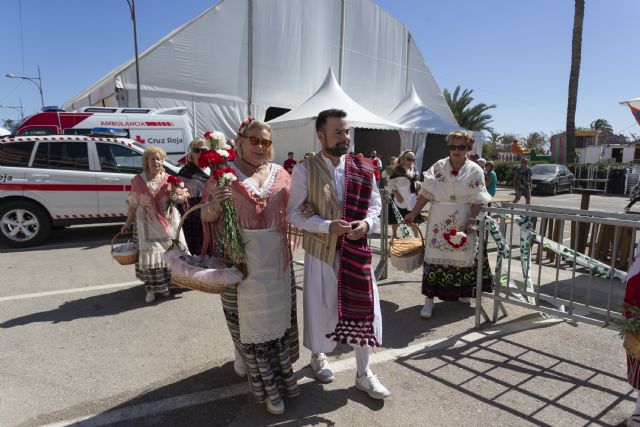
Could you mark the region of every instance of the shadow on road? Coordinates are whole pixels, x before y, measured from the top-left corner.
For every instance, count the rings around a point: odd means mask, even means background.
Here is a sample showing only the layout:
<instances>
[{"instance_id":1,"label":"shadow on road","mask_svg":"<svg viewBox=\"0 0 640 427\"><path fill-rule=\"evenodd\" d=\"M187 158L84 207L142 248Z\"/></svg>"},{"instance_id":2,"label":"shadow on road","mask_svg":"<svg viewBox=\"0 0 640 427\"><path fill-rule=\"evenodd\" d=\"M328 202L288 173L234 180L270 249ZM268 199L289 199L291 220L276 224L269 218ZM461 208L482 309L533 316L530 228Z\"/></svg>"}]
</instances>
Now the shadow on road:
<instances>
[{"instance_id":1,"label":"shadow on road","mask_svg":"<svg viewBox=\"0 0 640 427\"><path fill-rule=\"evenodd\" d=\"M0 254L5 253L28 252L65 248L76 248L84 250L92 249L106 245L110 243L114 235L119 232L122 224L102 224L104 225L66 227L53 230L51 235L42 245L25 248L10 248L0 244ZM123 238L123 241L127 240Z\"/></svg>"},{"instance_id":2,"label":"shadow on road","mask_svg":"<svg viewBox=\"0 0 640 427\"><path fill-rule=\"evenodd\" d=\"M129 288L122 289L111 293L96 295L63 303L58 308L46 311L34 313L23 316L6 321L0 324L0 328L8 328L42 322L56 323L73 321L78 319L113 315L128 311L142 308L149 305L166 303L175 297L174 293L171 298L157 297L155 302L151 304L145 303L144 299L145 295L144 288L141 283L140 285ZM184 290L180 290L173 291L177 293Z\"/></svg>"},{"instance_id":3,"label":"shadow on road","mask_svg":"<svg viewBox=\"0 0 640 427\"><path fill-rule=\"evenodd\" d=\"M353 386L347 390L325 390L323 386L314 381L300 385L300 396L292 398L285 398L285 415L274 417L268 413L265 405L257 402L251 393L245 380L237 377L233 370L233 363L229 362L221 366L203 371L166 385L160 386L107 409L93 417L71 424L77 426L89 426L106 425L114 427L135 426L219 426L232 424L239 425L273 425L293 427L313 425L336 425L333 421L321 415L331 413L348 404L349 400L356 402L376 411L384 408L384 401L374 401ZM84 413L96 404L104 408L105 402L85 402L72 408L67 408L64 412L50 413L29 421L24 424L35 425L59 420L69 413ZM217 391L225 387L233 387L232 396L225 398L223 393ZM149 407L157 407L157 411L149 411ZM117 395L113 401L123 401Z\"/></svg>"},{"instance_id":4,"label":"shadow on road","mask_svg":"<svg viewBox=\"0 0 640 427\"><path fill-rule=\"evenodd\" d=\"M470 306L456 302L436 302L433 313L435 315L430 319L424 319L420 317L420 312L422 305L413 306L400 310L398 305L390 301L380 300L383 322L383 344L385 348L404 348L423 337L432 331L443 326L457 322L475 315L475 309ZM415 298L422 300L424 298L420 295Z\"/></svg>"},{"instance_id":5,"label":"shadow on road","mask_svg":"<svg viewBox=\"0 0 640 427\"><path fill-rule=\"evenodd\" d=\"M522 343L520 339L508 335L497 337L488 334L484 337L458 347L453 347L457 341L464 340L466 332L448 339L440 349L426 352L422 351L397 359L396 363L448 389L450 393L467 396L479 404L491 406L517 417L525 424L545 426L556 424L550 419L551 413L556 422L585 425L592 423L599 425L611 425L612 411L624 401L634 401L631 387L612 387L613 384L625 383L627 379L592 366L568 359Z\"/></svg>"}]
</instances>

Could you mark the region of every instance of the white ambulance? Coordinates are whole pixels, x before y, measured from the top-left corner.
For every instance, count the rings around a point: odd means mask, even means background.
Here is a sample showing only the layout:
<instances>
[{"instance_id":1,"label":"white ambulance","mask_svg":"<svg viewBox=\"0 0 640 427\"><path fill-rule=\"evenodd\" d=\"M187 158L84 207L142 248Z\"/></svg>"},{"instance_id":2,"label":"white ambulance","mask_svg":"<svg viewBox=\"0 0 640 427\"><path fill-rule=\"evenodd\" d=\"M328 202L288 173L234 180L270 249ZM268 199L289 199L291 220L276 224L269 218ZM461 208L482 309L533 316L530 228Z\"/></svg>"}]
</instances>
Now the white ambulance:
<instances>
[{"instance_id":1,"label":"white ambulance","mask_svg":"<svg viewBox=\"0 0 640 427\"><path fill-rule=\"evenodd\" d=\"M12 247L25 247L37 245L46 239L53 228L70 225L122 221L127 217L127 198L132 178L143 171L142 164L143 145L130 139L73 135L48 135L0 138L0 244ZM180 170L177 166L165 160L164 167L167 173L177 175Z\"/></svg>"},{"instance_id":2,"label":"white ambulance","mask_svg":"<svg viewBox=\"0 0 640 427\"><path fill-rule=\"evenodd\" d=\"M13 136L64 135L89 135L94 128L118 128L127 132L126 137L134 140L143 146L148 145L156 146L164 149L170 159L177 160L187 153L189 143L193 138L193 133L189 122L186 108L180 107L161 109L109 107L85 107L73 112L67 112L57 107L45 107L42 112L27 117L18 123L12 130Z\"/></svg>"}]
</instances>

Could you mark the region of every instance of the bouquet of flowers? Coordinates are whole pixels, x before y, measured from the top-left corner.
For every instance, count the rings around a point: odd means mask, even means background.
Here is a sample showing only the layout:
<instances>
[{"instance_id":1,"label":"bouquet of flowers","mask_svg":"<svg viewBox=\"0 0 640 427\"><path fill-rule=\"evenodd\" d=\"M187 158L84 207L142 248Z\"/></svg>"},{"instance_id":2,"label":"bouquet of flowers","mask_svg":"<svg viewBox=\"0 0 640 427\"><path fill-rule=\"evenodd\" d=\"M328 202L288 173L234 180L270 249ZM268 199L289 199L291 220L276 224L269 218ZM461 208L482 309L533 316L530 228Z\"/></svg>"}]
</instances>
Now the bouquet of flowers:
<instances>
[{"instance_id":1,"label":"bouquet of flowers","mask_svg":"<svg viewBox=\"0 0 640 427\"><path fill-rule=\"evenodd\" d=\"M212 149L201 154L198 161L200 168L209 167L212 171L211 176L216 179L217 186L230 186L237 178L235 172L231 167L227 166L227 161L233 161L236 157L236 153L228 143L226 137L221 132L213 131L204 132L204 138L208 140L211 144ZM223 201L222 206L222 228L224 239L228 254L234 265L239 266L243 264L246 260L246 256L237 220L237 212L232 200L229 198Z\"/></svg>"},{"instance_id":2,"label":"bouquet of flowers","mask_svg":"<svg viewBox=\"0 0 640 427\"><path fill-rule=\"evenodd\" d=\"M443 232L443 236L445 240L451 246L455 249L460 248L466 244L468 240L468 236L464 232L456 230L455 228L451 228L450 230Z\"/></svg>"}]
</instances>

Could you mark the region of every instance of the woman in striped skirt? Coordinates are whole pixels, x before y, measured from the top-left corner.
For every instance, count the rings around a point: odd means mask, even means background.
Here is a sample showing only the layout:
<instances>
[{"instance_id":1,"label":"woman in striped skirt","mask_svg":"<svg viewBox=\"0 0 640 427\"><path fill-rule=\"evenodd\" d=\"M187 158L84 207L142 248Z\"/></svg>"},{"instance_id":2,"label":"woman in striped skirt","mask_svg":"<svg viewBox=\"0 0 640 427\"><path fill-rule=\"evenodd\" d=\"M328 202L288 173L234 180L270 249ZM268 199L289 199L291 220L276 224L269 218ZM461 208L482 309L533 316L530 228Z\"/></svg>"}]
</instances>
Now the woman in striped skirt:
<instances>
[{"instance_id":1,"label":"woman in striped skirt","mask_svg":"<svg viewBox=\"0 0 640 427\"><path fill-rule=\"evenodd\" d=\"M251 389L257 401L265 404L270 413L277 415L285 413L283 397L297 396L299 391L292 365L298 358L298 334L296 314L296 293L286 217L286 211L291 179L289 173L280 166L270 162L273 158L270 126L264 123L254 121L243 124L238 135L238 158L231 164L238 178L230 187L218 186L214 177L207 183L202 201L206 204L200 216L205 224L204 247L209 253L219 256L223 246L218 238L223 199L231 198L237 210L241 236L245 246L247 272L244 280L236 286L228 287L222 295L223 309L236 351L235 371L239 375L246 375Z\"/></svg>"}]
</instances>

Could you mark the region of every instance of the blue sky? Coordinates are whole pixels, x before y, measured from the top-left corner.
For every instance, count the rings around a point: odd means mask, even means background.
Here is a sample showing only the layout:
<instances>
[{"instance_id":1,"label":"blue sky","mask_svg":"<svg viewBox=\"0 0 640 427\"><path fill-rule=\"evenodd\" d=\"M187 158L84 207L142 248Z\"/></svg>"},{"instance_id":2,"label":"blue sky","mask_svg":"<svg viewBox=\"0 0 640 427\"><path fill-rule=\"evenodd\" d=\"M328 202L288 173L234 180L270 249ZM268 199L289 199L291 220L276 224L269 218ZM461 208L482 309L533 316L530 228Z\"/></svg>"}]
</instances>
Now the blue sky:
<instances>
[{"instance_id":1,"label":"blue sky","mask_svg":"<svg viewBox=\"0 0 640 427\"><path fill-rule=\"evenodd\" d=\"M491 125L499 132L525 135L533 131L553 133L565 127L573 16L573 0L484 0L374 0L377 4L408 27L440 86L452 90L457 85L474 90L475 101L498 105L491 113L495 119ZM3 0L0 35L3 45L0 67L0 104L17 106L21 100L27 114L40 109L38 90L31 82L4 78L6 73L35 77L40 64L46 105L59 105L86 88L112 69L133 56L132 31L126 0ZM587 126L597 118L608 119L616 132L640 134L640 129L627 108L619 105L619 101L640 96L640 85L637 78L640 62L635 29L640 11L640 0L586 0L582 61L576 121L577 126ZM137 0L139 44L141 52L163 36L212 5L215 0ZM13 109L0 109L0 118L19 118ZM20 8L22 16L22 32L20 24Z\"/></svg>"}]
</instances>

